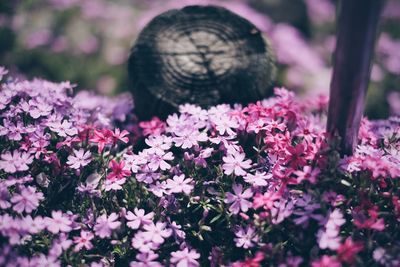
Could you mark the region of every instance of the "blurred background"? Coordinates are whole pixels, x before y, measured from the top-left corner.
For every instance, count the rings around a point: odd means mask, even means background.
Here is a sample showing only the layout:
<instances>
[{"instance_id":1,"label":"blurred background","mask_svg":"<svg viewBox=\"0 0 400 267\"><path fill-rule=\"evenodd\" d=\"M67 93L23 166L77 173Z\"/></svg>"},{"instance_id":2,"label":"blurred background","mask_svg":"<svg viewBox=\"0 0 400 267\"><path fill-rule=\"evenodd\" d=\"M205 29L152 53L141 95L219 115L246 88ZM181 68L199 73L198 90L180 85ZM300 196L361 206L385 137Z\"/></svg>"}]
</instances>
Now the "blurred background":
<instances>
[{"instance_id":1,"label":"blurred background","mask_svg":"<svg viewBox=\"0 0 400 267\"><path fill-rule=\"evenodd\" d=\"M130 48L139 32L153 17L166 10L193 4L210 4L223 6L253 22L269 39L277 59L279 72L277 84L296 91L304 97L311 95L328 94L331 72L331 55L335 45L335 22L337 1L329 0L167 0L0 0L0 65L4 65L13 74L23 78L40 77L54 81L68 80L79 85L79 89L88 89L104 95L111 95L128 90L126 63ZM381 31L375 49L375 57L367 100L366 115L371 118L382 118L392 115L400 115L400 0L387 0L381 23Z\"/></svg>"}]
</instances>

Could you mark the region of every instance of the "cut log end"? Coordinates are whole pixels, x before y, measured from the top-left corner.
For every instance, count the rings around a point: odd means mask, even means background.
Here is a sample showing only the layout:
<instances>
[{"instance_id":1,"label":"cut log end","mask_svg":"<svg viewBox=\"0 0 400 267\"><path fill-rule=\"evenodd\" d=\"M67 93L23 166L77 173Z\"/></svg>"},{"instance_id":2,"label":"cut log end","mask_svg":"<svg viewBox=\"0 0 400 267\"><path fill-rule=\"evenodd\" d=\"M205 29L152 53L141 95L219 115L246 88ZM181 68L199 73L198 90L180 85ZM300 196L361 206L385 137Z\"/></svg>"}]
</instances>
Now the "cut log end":
<instances>
[{"instance_id":1,"label":"cut log end","mask_svg":"<svg viewBox=\"0 0 400 267\"><path fill-rule=\"evenodd\" d=\"M142 31L132 49L129 59L129 74L132 84L132 91L134 95L137 115L142 119L147 119L155 115L164 118L169 114L177 109L180 104L191 103L205 107L222 103L249 103L266 97L269 93L275 74L275 67L270 48L259 30L247 20L221 7L207 6L190 6L179 10L171 10L156 17Z\"/></svg>"}]
</instances>

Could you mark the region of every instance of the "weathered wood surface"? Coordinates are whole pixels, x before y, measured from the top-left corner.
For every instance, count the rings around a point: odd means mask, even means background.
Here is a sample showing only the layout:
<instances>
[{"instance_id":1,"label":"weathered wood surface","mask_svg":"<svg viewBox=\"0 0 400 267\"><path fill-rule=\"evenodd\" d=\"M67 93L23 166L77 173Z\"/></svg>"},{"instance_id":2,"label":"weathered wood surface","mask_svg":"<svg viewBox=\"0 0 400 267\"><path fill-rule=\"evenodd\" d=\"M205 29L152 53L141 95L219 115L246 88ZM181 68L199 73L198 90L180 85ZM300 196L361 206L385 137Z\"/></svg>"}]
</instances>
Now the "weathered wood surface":
<instances>
[{"instance_id":1,"label":"weathered wood surface","mask_svg":"<svg viewBox=\"0 0 400 267\"><path fill-rule=\"evenodd\" d=\"M341 0L340 5L338 23L337 43L334 55L334 69L331 84L327 130L334 136L339 136L341 139L341 151L342 155L351 155L356 144L361 120L364 111L365 99L369 81L371 66L371 62L380 14L384 4L384 0Z\"/></svg>"},{"instance_id":2,"label":"weathered wood surface","mask_svg":"<svg viewBox=\"0 0 400 267\"><path fill-rule=\"evenodd\" d=\"M207 6L189 6L179 10L171 10L156 17L143 29L132 49L129 59L129 74L131 81L132 91L134 95L136 112L140 119L147 119L155 115L165 118L169 114L177 109L180 104L191 103L206 107L222 103L249 103L266 97L271 91L271 87L275 74L275 65L269 46L259 30L247 20L221 7Z\"/></svg>"}]
</instances>

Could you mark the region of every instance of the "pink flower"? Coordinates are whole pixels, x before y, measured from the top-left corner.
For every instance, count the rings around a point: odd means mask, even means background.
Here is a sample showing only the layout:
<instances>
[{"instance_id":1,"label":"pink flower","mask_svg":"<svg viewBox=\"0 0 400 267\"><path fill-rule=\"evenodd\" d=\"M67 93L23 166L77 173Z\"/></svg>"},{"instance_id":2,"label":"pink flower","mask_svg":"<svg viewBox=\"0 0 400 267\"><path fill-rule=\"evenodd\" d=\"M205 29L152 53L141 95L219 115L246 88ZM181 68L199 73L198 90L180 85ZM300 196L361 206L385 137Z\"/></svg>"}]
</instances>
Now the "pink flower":
<instances>
[{"instance_id":1,"label":"pink flower","mask_svg":"<svg viewBox=\"0 0 400 267\"><path fill-rule=\"evenodd\" d=\"M158 135L162 134L165 130L165 123L162 121L157 117L154 117L149 121L140 122L139 125L143 130L143 134L144 136L153 135Z\"/></svg>"},{"instance_id":2,"label":"pink flower","mask_svg":"<svg viewBox=\"0 0 400 267\"><path fill-rule=\"evenodd\" d=\"M98 153L100 153L103 151L105 146L113 143L114 133L111 131L107 129L103 129L105 130L94 130L94 135L91 139L90 137L90 142L97 143L98 147Z\"/></svg>"},{"instance_id":3,"label":"pink flower","mask_svg":"<svg viewBox=\"0 0 400 267\"><path fill-rule=\"evenodd\" d=\"M81 149L73 151L74 155L72 155L68 156L68 159L67 164L70 165L71 168L78 169L87 165L91 162L91 155L90 151L86 151L86 153L81 147Z\"/></svg>"},{"instance_id":4,"label":"pink flower","mask_svg":"<svg viewBox=\"0 0 400 267\"><path fill-rule=\"evenodd\" d=\"M383 231L385 228L384 219L382 218L378 218L378 206L374 206L367 210L368 216L361 207L357 207L354 209L353 216L353 224L359 229L371 229L379 231Z\"/></svg>"},{"instance_id":5,"label":"pink flower","mask_svg":"<svg viewBox=\"0 0 400 267\"><path fill-rule=\"evenodd\" d=\"M139 209L135 208L134 211L134 213L130 211L128 211L125 217L128 221L126 225L132 229L138 229L141 225L145 225L150 224L152 223L153 215L154 217L154 212L151 212L147 214L144 213L146 212L142 209Z\"/></svg>"},{"instance_id":6,"label":"pink flower","mask_svg":"<svg viewBox=\"0 0 400 267\"><path fill-rule=\"evenodd\" d=\"M119 128L116 128L112 134L113 136L113 143L116 144L118 140L119 140L124 143L128 143L129 139L130 138L126 137L129 133L128 131L124 130L121 132Z\"/></svg>"},{"instance_id":7,"label":"pink flower","mask_svg":"<svg viewBox=\"0 0 400 267\"><path fill-rule=\"evenodd\" d=\"M26 152L19 152L18 150L14 150L13 152L8 151L4 154L1 155L0 165L0 169L1 169L8 173L14 173L18 171L26 171L30 168L27 166L33 162L33 156Z\"/></svg>"},{"instance_id":8,"label":"pink flower","mask_svg":"<svg viewBox=\"0 0 400 267\"><path fill-rule=\"evenodd\" d=\"M233 173L238 176L243 176L247 174L247 172L243 169L249 169L251 166L251 159L245 160L245 154L243 153L236 152L233 154L229 154L225 157L223 157L224 164L222 166L226 175L229 175Z\"/></svg>"},{"instance_id":9,"label":"pink flower","mask_svg":"<svg viewBox=\"0 0 400 267\"><path fill-rule=\"evenodd\" d=\"M224 135L226 133L231 136L236 135L236 133L232 130L239 127L239 124L233 119L226 115L222 115L220 116L216 116L213 120L216 129L220 135Z\"/></svg>"},{"instance_id":10,"label":"pink flower","mask_svg":"<svg viewBox=\"0 0 400 267\"><path fill-rule=\"evenodd\" d=\"M346 263L350 265L354 265L355 257L358 252L362 251L364 247L362 243L360 242L355 242L350 238L352 237L348 237L345 241L339 248L337 251L338 255L338 257L341 261Z\"/></svg>"},{"instance_id":11,"label":"pink flower","mask_svg":"<svg viewBox=\"0 0 400 267\"><path fill-rule=\"evenodd\" d=\"M96 235L102 238L110 237L113 230L117 229L121 224L122 223L116 220L118 220L118 216L116 213L112 213L107 217L106 213L97 218L96 223L94 227L94 232L95 230Z\"/></svg>"},{"instance_id":12,"label":"pink flower","mask_svg":"<svg viewBox=\"0 0 400 267\"><path fill-rule=\"evenodd\" d=\"M76 244L74 250L76 252L80 251L83 247L84 248L87 250L89 250L93 248L93 244L89 241L91 240L95 237L94 236L91 232L85 231L82 230L79 237L74 237L74 243Z\"/></svg>"},{"instance_id":13,"label":"pink flower","mask_svg":"<svg viewBox=\"0 0 400 267\"><path fill-rule=\"evenodd\" d=\"M274 207L274 203L278 200L279 200L281 196L277 193L268 191L263 194L257 193L254 198L253 203L253 208L256 209L262 207L266 210L270 210Z\"/></svg>"},{"instance_id":14,"label":"pink flower","mask_svg":"<svg viewBox=\"0 0 400 267\"><path fill-rule=\"evenodd\" d=\"M335 257L331 256L324 255L318 260L316 260L312 262L311 266L314 267L339 267L343 266L341 264Z\"/></svg>"},{"instance_id":15,"label":"pink flower","mask_svg":"<svg viewBox=\"0 0 400 267\"><path fill-rule=\"evenodd\" d=\"M60 232L70 232L72 229L72 221L60 211L52 211L52 217L50 218L46 218L46 224L48 231L49 231L54 234L58 234Z\"/></svg>"},{"instance_id":16,"label":"pink flower","mask_svg":"<svg viewBox=\"0 0 400 267\"><path fill-rule=\"evenodd\" d=\"M178 267L196 267L200 266L200 265L197 260L198 259L200 258L200 254L195 250L194 249L190 250L187 248L184 249L179 251L171 252L171 263L173 263Z\"/></svg>"},{"instance_id":17,"label":"pink flower","mask_svg":"<svg viewBox=\"0 0 400 267\"><path fill-rule=\"evenodd\" d=\"M172 233L171 229L166 228L166 223L158 222L155 224L153 223L142 226L145 231L143 234L146 240L150 241L157 244L161 244L164 242L164 238L166 238L170 237Z\"/></svg>"},{"instance_id":18,"label":"pink flower","mask_svg":"<svg viewBox=\"0 0 400 267\"><path fill-rule=\"evenodd\" d=\"M29 187L24 187L21 189L19 195L18 193L14 193L13 198L12 196L11 201L14 205L13 206L13 210L21 214L24 210L26 213L30 213L34 210L39 206L39 202L44 199L43 194L40 192L36 192L36 188L35 188L31 186L27 186Z\"/></svg>"},{"instance_id":19,"label":"pink flower","mask_svg":"<svg viewBox=\"0 0 400 267\"><path fill-rule=\"evenodd\" d=\"M110 161L109 166L112 170L112 172L107 175L107 179L113 181L117 180L122 179L125 177L130 176L131 173L130 170L124 169L125 163L122 159L119 163L114 159Z\"/></svg>"},{"instance_id":20,"label":"pink flower","mask_svg":"<svg viewBox=\"0 0 400 267\"><path fill-rule=\"evenodd\" d=\"M178 176L176 175L172 178L174 179L169 179L167 180L166 189L168 189L170 193L183 193L187 195L189 195L192 190L193 190L194 186L192 185L193 179L189 178L185 179L185 175L183 174Z\"/></svg>"},{"instance_id":21,"label":"pink flower","mask_svg":"<svg viewBox=\"0 0 400 267\"><path fill-rule=\"evenodd\" d=\"M318 168L312 169L312 167L310 166L304 166L302 171L298 170L293 173L297 176L297 182L300 183L305 180L311 182L309 183L315 184L317 180L317 176L319 175L320 171Z\"/></svg>"},{"instance_id":22,"label":"pink flower","mask_svg":"<svg viewBox=\"0 0 400 267\"><path fill-rule=\"evenodd\" d=\"M238 214L239 212L240 211L247 212L250 207L253 206L251 202L247 200L253 196L253 194L250 188L249 188L242 192L243 188L244 187L240 184L235 184L232 186L234 193L235 194L233 194L229 192L226 194L226 199L223 201L228 204L231 203L231 205L228 210L234 214Z\"/></svg>"}]
</instances>

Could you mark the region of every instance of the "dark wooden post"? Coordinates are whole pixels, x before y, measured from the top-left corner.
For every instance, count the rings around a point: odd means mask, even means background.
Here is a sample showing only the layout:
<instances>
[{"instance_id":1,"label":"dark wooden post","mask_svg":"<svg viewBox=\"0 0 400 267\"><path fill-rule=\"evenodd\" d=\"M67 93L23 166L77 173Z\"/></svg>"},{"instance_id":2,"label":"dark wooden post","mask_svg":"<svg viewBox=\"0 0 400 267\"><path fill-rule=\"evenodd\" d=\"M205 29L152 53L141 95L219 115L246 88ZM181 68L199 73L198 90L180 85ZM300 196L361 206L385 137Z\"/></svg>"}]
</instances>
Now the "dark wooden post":
<instances>
[{"instance_id":1,"label":"dark wooden post","mask_svg":"<svg viewBox=\"0 0 400 267\"><path fill-rule=\"evenodd\" d=\"M358 132L364 108L365 97L369 81L370 72L375 40L380 14L384 4L384 0L343 0L339 2L339 17L337 25L337 43L334 58L334 66L333 75L331 83L327 130L334 136L340 136L341 140L341 155L351 155L357 140Z\"/></svg>"}]
</instances>

